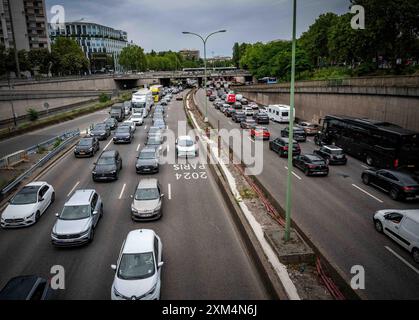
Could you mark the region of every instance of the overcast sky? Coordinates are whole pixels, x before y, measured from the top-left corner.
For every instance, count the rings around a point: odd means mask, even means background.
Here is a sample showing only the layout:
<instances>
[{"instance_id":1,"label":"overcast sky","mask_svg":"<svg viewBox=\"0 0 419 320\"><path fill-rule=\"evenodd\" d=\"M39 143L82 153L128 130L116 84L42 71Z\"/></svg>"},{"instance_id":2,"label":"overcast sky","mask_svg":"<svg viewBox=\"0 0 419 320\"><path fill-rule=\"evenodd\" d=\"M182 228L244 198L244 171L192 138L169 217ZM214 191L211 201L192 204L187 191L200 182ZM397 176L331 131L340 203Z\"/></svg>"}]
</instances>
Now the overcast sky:
<instances>
[{"instance_id":1,"label":"overcast sky","mask_svg":"<svg viewBox=\"0 0 419 320\"><path fill-rule=\"evenodd\" d=\"M184 48L199 49L202 56L203 48L202 41L192 35L183 35L181 31L188 31L205 34L222 29L227 29L227 33L217 34L209 39L207 45L207 56L220 55L232 56L232 49L234 42L244 42L253 43L259 41L265 42L277 39L290 39L291 35L292 9L292 0L212 0L206 1L196 0L45 0L49 18L52 5L62 5L65 9L65 21L74 21L83 18L87 21L96 23L127 31L129 39L144 48L147 53L152 49L159 51L170 50L177 51ZM349 11L350 0L298 0L297 31L299 35L307 29L319 15L326 12L333 12L341 14Z\"/></svg>"}]
</instances>

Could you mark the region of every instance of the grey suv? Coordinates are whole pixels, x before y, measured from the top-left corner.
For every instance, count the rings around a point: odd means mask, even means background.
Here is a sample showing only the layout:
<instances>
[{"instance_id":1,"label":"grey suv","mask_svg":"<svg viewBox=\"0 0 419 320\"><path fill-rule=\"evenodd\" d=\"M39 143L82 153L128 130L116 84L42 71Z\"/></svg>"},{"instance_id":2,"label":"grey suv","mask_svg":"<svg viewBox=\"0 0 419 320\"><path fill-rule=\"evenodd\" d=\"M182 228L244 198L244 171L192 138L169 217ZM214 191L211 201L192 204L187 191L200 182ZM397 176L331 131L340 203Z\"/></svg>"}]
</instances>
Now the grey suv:
<instances>
[{"instance_id":1,"label":"grey suv","mask_svg":"<svg viewBox=\"0 0 419 320\"><path fill-rule=\"evenodd\" d=\"M58 218L52 230L51 236L52 244L58 246L78 246L92 241L94 237L94 232L99 220L103 214L103 205L102 200L98 193L94 190L88 189L90 190L77 190L65 204L61 213L56 215Z\"/></svg>"}]
</instances>

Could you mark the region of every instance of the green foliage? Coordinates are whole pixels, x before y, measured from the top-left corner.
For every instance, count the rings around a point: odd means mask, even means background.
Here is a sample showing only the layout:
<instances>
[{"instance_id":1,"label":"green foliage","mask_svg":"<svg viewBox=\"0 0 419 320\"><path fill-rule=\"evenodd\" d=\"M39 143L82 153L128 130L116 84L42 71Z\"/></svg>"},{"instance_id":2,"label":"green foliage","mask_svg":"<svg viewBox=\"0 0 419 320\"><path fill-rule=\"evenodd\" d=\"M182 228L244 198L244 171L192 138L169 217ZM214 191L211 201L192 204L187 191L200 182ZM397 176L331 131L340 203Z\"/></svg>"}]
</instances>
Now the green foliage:
<instances>
[{"instance_id":1,"label":"green foliage","mask_svg":"<svg viewBox=\"0 0 419 320\"><path fill-rule=\"evenodd\" d=\"M32 108L30 108L27 110L27 114L28 116L30 121L36 121L39 117L39 113L36 109Z\"/></svg>"},{"instance_id":2,"label":"green foliage","mask_svg":"<svg viewBox=\"0 0 419 320\"><path fill-rule=\"evenodd\" d=\"M119 57L119 62L122 67L127 70L145 71L147 68L147 60L145 56L144 51L141 47L137 46L128 46L130 47L125 47L122 51Z\"/></svg>"},{"instance_id":3,"label":"green foliage","mask_svg":"<svg viewBox=\"0 0 419 320\"><path fill-rule=\"evenodd\" d=\"M75 40L68 38L62 37L58 37L52 45L51 48L51 61L53 65L53 73L61 75L67 75L78 74L84 71L88 70L89 63L83 52L81 48Z\"/></svg>"},{"instance_id":4,"label":"green foliage","mask_svg":"<svg viewBox=\"0 0 419 320\"><path fill-rule=\"evenodd\" d=\"M110 100L110 97L105 93L101 93L99 97L99 101L100 103L104 103Z\"/></svg>"},{"instance_id":5,"label":"green foliage","mask_svg":"<svg viewBox=\"0 0 419 320\"><path fill-rule=\"evenodd\" d=\"M51 53L47 50L49 49L39 49L37 50L32 50L28 52L28 58L29 66L33 74L37 71L42 74L48 74L50 65L52 62L52 58Z\"/></svg>"},{"instance_id":6,"label":"green foliage","mask_svg":"<svg viewBox=\"0 0 419 320\"><path fill-rule=\"evenodd\" d=\"M61 138L57 138L55 142L54 143L53 147L54 149L60 146L62 142L62 139Z\"/></svg>"}]
</instances>

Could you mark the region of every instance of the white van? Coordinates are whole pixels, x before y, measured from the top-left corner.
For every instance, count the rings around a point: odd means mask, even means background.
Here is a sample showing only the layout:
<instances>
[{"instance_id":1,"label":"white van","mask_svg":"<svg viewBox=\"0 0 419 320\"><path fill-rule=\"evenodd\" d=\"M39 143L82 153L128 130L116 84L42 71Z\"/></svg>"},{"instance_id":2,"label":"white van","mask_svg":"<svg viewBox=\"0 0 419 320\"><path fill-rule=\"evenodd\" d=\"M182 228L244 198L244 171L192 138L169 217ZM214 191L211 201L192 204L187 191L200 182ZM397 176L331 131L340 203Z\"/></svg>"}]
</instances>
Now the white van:
<instances>
[{"instance_id":1,"label":"white van","mask_svg":"<svg viewBox=\"0 0 419 320\"><path fill-rule=\"evenodd\" d=\"M389 210L381 210L376 212L373 219L375 228L378 232L386 234L401 246L410 252L415 262L419 264L419 209L401 210L387 209Z\"/></svg>"},{"instance_id":2,"label":"white van","mask_svg":"<svg viewBox=\"0 0 419 320\"><path fill-rule=\"evenodd\" d=\"M290 106L286 105L279 104L275 105L268 105L267 110L268 115L270 120L281 123L288 123L290 119L289 115L290 113Z\"/></svg>"}]
</instances>

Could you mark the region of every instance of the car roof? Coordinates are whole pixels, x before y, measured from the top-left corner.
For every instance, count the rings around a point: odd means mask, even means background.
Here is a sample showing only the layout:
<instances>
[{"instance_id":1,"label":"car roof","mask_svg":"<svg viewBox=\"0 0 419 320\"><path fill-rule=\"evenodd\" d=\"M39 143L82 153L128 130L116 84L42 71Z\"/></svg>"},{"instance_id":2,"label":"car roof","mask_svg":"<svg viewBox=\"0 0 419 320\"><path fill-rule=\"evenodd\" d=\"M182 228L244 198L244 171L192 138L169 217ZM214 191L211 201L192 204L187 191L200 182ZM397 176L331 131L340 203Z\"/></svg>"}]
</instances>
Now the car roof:
<instances>
[{"instance_id":1,"label":"car roof","mask_svg":"<svg viewBox=\"0 0 419 320\"><path fill-rule=\"evenodd\" d=\"M102 157L111 157L115 156L116 152L116 150L106 150L105 152L104 150L100 156L100 157L104 156Z\"/></svg>"},{"instance_id":2,"label":"car roof","mask_svg":"<svg viewBox=\"0 0 419 320\"><path fill-rule=\"evenodd\" d=\"M409 173L401 171L384 169L384 171L386 171L390 173L396 177L403 182L408 184L412 184L419 185L419 179L415 178Z\"/></svg>"},{"instance_id":3,"label":"car roof","mask_svg":"<svg viewBox=\"0 0 419 320\"><path fill-rule=\"evenodd\" d=\"M138 184L137 187L137 189L144 188L152 188L157 187L158 183L158 180L155 178L147 178L145 179L141 179Z\"/></svg>"},{"instance_id":4,"label":"car roof","mask_svg":"<svg viewBox=\"0 0 419 320\"><path fill-rule=\"evenodd\" d=\"M304 156L311 160L320 160L324 161L325 160L321 157L314 154L306 154L302 155Z\"/></svg>"},{"instance_id":5,"label":"car roof","mask_svg":"<svg viewBox=\"0 0 419 320\"><path fill-rule=\"evenodd\" d=\"M140 150L140 153L147 152L151 152L155 153L156 152L156 148L148 146L145 146L144 148Z\"/></svg>"},{"instance_id":6,"label":"car roof","mask_svg":"<svg viewBox=\"0 0 419 320\"><path fill-rule=\"evenodd\" d=\"M154 238L155 234L153 230L145 229L140 229L138 230L134 230L128 233L124 246L122 253L126 254L139 253L152 252L154 247Z\"/></svg>"},{"instance_id":7,"label":"car roof","mask_svg":"<svg viewBox=\"0 0 419 320\"><path fill-rule=\"evenodd\" d=\"M278 139L283 141L288 144L289 142L289 138L287 137L279 137ZM299 143L295 140L293 140L293 144L297 144Z\"/></svg>"},{"instance_id":8,"label":"car roof","mask_svg":"<svg viewBox=\"0 0 419 320\"><path fill-rule=\"evenodd\" d=\"M321 147L331 150L339 151L342 150L342 149L336 146L330 145L325 145Z\"/></svg>"},{"instance_id":9,"label":"car roof","mask_svg":"<svg viewBox=\"0 0 419 320\"><path fill-rule=\"evenodd\" d=\"M93 194L94 194L95 190L91 189L79 189L81 190L76 190L69 200L65 203L65 206L70 205L86 205L90 203L90 199Z\"/></svg>"}]
</instances>

